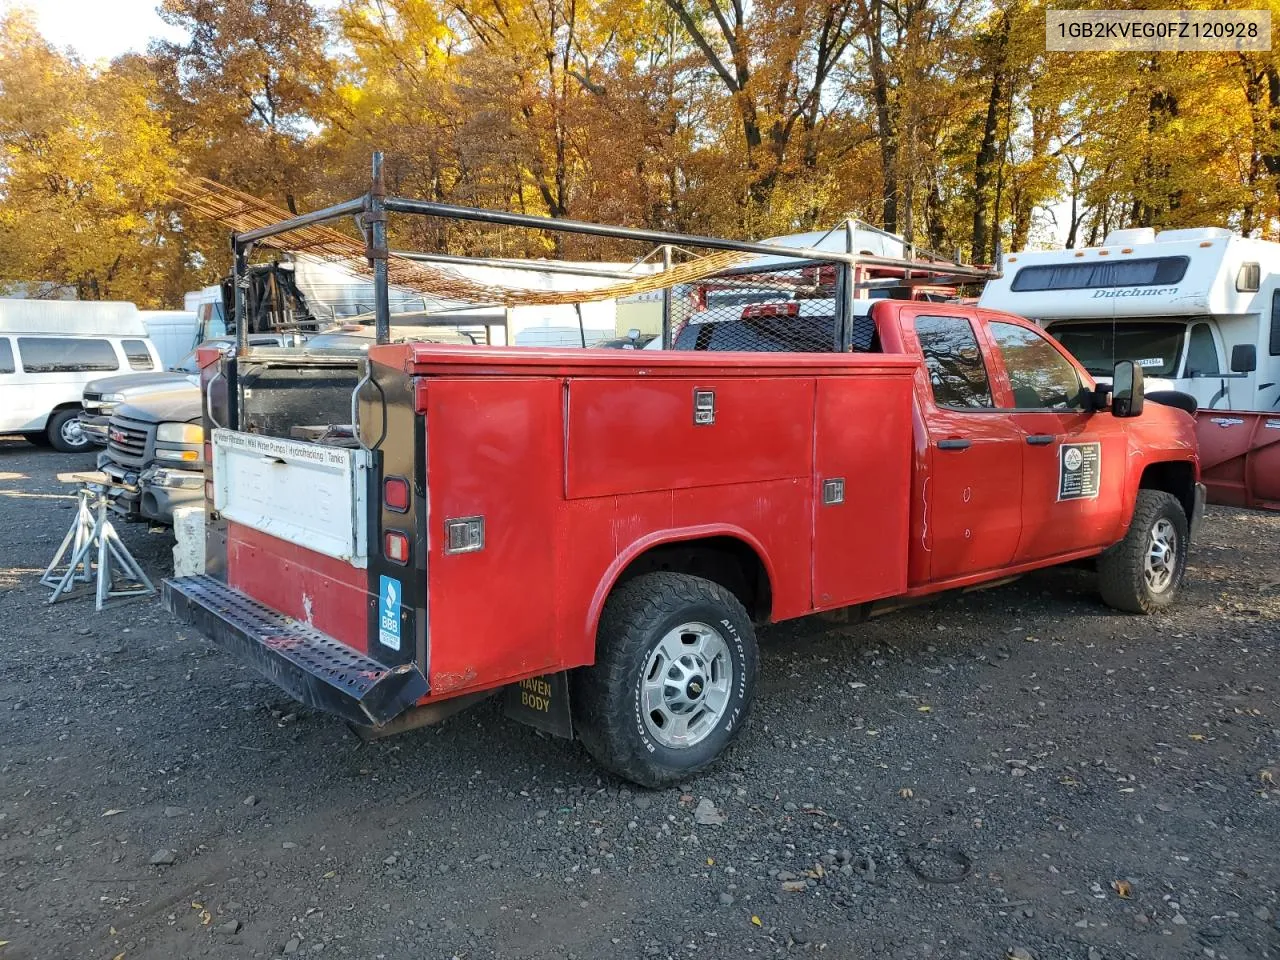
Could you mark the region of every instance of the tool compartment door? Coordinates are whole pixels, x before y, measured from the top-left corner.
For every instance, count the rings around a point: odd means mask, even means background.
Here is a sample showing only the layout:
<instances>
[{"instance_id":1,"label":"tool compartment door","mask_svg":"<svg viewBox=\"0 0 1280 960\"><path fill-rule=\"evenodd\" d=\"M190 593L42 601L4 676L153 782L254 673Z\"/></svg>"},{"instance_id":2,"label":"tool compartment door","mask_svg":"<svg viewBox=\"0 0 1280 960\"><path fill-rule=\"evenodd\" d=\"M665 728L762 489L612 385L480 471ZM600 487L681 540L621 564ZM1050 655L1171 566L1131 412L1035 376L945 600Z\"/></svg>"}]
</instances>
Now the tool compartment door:
<instances>
[{"instance_id":1,"label":"tool compartment door","mask_svg":"<svg viewBox=\"0 0 1280 960\"><path fill-rule=\"evenodd\" d=\"M816 384L813 569L813 604L816 610L838 607L899 594L906 590L909 529L909 499L911 487L912 381L908 375L882 376L819 377Z\"/></svg>"}]
</instances>

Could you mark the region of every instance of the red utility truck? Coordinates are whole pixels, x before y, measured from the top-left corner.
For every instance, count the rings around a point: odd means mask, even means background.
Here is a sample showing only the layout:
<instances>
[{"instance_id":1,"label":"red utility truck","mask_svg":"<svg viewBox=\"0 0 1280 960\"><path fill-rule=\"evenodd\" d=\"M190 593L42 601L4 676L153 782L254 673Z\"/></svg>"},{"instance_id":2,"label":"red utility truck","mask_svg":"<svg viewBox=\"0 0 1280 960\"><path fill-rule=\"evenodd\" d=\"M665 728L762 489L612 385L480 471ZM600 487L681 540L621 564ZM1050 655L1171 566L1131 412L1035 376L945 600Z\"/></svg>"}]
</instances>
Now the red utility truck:
<instances>
[{"instance_id":1,"label":"red utility truck","mask_svg":"<svg viewBox=\"0 0 1280 960\"><path fill-rule=\"evenodd\" d=\"M1096 561L1102 600L1121 611L1148 613L1174 602L1202 506L1193 418L1180 409L1144 402L1140 366L1121 362L1107 391L1033 323L958 303L835 300L826 323L845 352L813 352L812 342L725 352L707 346L733 337L696 337L694 349L634 352L398 344L374 346L365 361L256 348L234 359L211 355L206 375L211 433L209 574L166 582L168 607L301 700L377 734L417 726L505 687L511 710L560 734L577 735L599 764L647 787L673 783L708 764L739 734L751 708L757 672L756 625L845 607L862 617L903 601L1071 561ZM737 308L746 343L761 343L759 323L784 324L797 318ZM357 377L358 417L348 413Z\"/></svg>"}]
</instances>

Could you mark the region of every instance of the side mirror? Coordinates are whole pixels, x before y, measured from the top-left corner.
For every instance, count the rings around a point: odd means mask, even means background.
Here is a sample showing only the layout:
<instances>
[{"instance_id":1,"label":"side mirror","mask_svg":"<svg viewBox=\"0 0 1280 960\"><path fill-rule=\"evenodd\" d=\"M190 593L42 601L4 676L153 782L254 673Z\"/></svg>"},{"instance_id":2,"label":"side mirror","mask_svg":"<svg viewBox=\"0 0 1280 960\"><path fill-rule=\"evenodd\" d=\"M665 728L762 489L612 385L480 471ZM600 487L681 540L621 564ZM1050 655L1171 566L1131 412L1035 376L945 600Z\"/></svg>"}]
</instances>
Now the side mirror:
<instances>
[{"instance_id":1,"label":"side mirror","mask_svg":"<svg viewBox=\"0 0 1280 960\"><path fill-rule=\"evenodd\" d=\"M1114 370L1112 388L1112 415L1119 418L1137 417L1142 413L1144 401L1143 370L1135 361L1117 361Z\"/></svg>"},{"instance_id":2,"label":"side mirror","mask_svg":"<svg viewBox=\"0 0 1280 960\"><path fill-rule=\"evenodd\" d=\"M1231 373L1246 374L1257 370L1257 347L1253 344L1236 344L1232 349L1230 364Z\"/></svg>"},{"instance_id":3,"label":"side mirror","mask_svg":"<svg viewBox=\"0 0 1280 960\"><path fill-rule=\"evenodd\" d=\"M633 341L639 340L640 335L640 330L637 328L630 328L627 333L627 338Z\"/></svg>"}]
</instances>

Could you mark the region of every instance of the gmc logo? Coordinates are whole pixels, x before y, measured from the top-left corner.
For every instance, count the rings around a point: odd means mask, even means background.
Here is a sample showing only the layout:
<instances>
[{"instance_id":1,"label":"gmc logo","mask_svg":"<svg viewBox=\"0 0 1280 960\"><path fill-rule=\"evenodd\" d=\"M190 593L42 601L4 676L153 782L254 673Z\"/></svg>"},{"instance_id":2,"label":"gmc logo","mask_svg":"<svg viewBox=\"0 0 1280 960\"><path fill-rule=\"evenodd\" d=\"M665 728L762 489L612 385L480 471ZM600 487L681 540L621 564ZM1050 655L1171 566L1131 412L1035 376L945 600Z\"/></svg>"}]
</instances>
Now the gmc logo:
<instances>
[{"instance_id":1,"label":"gmc logo","mask_svg":"<svg viewBox=\"0 0 1280 960\"><path fill-rule=\"evenodd\" d=\"M128 438L124 432L117 429L109 429L109 439L113 442L124 444Z\"/></svg>"}]
</instances>

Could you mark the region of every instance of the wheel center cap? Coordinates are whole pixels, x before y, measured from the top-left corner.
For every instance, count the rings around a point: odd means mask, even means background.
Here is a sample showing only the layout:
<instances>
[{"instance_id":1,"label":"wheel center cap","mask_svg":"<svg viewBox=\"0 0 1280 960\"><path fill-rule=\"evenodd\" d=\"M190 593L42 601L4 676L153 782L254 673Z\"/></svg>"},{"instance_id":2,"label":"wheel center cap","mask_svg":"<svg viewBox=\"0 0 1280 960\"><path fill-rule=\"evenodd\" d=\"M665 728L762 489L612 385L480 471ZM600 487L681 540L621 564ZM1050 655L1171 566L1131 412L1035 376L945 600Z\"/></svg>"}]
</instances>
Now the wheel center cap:
<instances>
[{"instance_id":1,"label":"wheel center cap","mask_svg":"<svg viewBox=\"0 0 1280 960\"><path fill-rule=\"evenodd\" d=\"M691 700L696 700L701 697L704 691L704 679L698 675L690 679L686 687L686 696Z\"/></svg>"}]
</instances>

